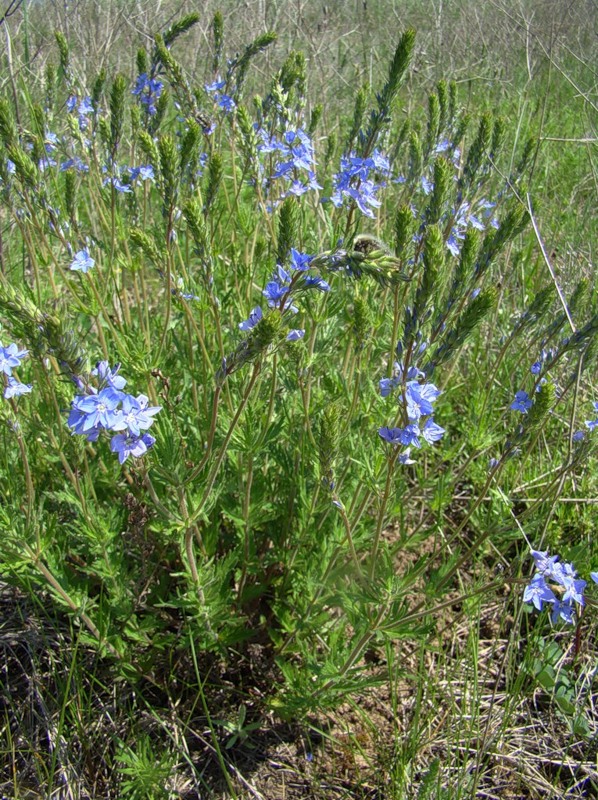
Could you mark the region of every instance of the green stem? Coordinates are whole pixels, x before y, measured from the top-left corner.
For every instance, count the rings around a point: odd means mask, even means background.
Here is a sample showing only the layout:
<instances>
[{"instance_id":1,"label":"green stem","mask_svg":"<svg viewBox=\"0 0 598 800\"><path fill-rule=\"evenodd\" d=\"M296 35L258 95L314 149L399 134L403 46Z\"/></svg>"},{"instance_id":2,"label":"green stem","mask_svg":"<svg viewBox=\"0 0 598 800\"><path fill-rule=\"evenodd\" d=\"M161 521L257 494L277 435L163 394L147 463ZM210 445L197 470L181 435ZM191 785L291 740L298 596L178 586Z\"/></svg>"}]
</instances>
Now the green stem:
<instances>
[{"instance_id":1,"label":"green stem","mask_svg":"<svg viewBox=\"0 0 598 800\"><path fill-rule=\"evenodd\" d=\"M189 524L195 523L199 518L213 488L217 476L225 457L228 445L248 400L254 385L260 372L261 365L258 361L255 365L249 382L242 399L232 420L215 462L210 473L202 498L195 509L190 515L189 520Z\"/></svg>"},{"instance_id":2,"label":"green stem","mask_svg":"<svg viewBox=\"0 0 598 800\"><path fill-rule=\"evenodd\" d=\"M399 449L395 448L393 453L389 456L387 464L387 475L384 492L378 514L375 535L370 558L371 558L369 573L370 580L374 579L380 540L384 523L385 515L392 483L392 478L394 474L394 469L398 455Z\"/></svg>"}]
</instances>

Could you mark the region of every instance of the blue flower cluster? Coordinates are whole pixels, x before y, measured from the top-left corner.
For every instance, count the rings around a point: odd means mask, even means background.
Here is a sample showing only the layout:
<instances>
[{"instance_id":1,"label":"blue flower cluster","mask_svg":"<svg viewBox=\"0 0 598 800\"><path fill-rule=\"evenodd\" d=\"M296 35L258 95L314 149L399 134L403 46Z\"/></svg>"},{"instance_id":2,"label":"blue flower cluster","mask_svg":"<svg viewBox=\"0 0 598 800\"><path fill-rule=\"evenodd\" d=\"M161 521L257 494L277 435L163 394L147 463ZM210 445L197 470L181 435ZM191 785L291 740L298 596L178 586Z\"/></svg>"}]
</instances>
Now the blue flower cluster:
<instances>
[{"instance_id":1,"label":"blue flower cluster","mask_svg":"<svg viewBox=\"0 0 598 800\"><path fill-rule=\"evenodd\" d=\"M263 318L263 312L260 306L256 306L250 313L249 318L239 324L239 329L243 331L248 331L257 326ZM289 341L296 341L302 339L305 334L305 330L301 329L292 329L287 333L286 340Z\"/></svg>"},{"instance_id":2,"label":"blue flower cluster","mask_svg":"<svg viewBox=\"0 0 598 800\"><path fill-rule=\"evenodd\" d=\"M390 165L388 159L376 149L369 158L360 158L353 154L341 158L340 171L334 175L333 193L330 199L333 204L338 208L342 207L345 197L355 203L361 212L370 218L374 218L374 208L378 208L381 204L376 195L378 191L386 185L385 178L390 176Z\"/></svg>"},{"instance_id":3,"label":"blue flower cluster","mask_svg":"<svg viewBox=\"0 0 598 800\"><path fill-rule=\"evenodd\" d=\"M281 310L290 310L296 314L297 309L291 302L291 294L304 289L316 289L322 292L330 292L330 285L318 275L307 275L314 257L291 248L290 268L294 273L293 277L282 265L277 265L277 270L271 281L267 283L263 293L267 300L269 307L273 308L282 305Z\"/></svg>"},{"instance_id":4,"label":"blue flower cluster","mask_svg":"<svg viewBox=\"0 0 598 800\"><path fill-rule=\"evenodd\" d=\"M115 164L111 167L105 166L101 169L103 173L111 173L103 181L104 186L111 185L118 193L129 193L133 192L133 188L136 181L154 181L155 177L154 168L150 165L144 165L136 167L120 166Z\"/></svg>"},{"instance_id":5,"label":"blue flower cluster","mask_svg":"<svg viewBox=\"0 0 598 800\"><path fill-rule=\"evenodd\" d=\"M274 136L269 134L263 129L256 126L256 132L261 141L257 146L258 153L265 155L276 155L274 167L271 176L263 181L266 188L272 180L282 179L287 182L288 186L281 194L279 200L291 195L300 196L309 191L323 188L317 182L315 171L316 166L314 148L311 140L307 133L300 128L287 130L280 141Z\"/></svg>"},{"instance_id":6,"label":"blue flower cluster","mask_svg":"<svg viewBox=\"0 0 598 800\"><path fill-rule=\"evenodd\" d=\"M138 97L140 102L144 105L148 115L153 116L157 111L156 103L161 94L163 87L163 83L155 79L149 77L147 73L143 73L138 76L135 86L132 91L132 94Z\"/></svg>"},{"instance_id":7,"label":"blue flower cluster","mask_svg":"<svg viewBox=\"0 0 598 800\"><path fill-rule=\"evenodd\" d=\"M75 157L66 160L61 163L60 167L60 171L63 172L73 169L80 173L89 173L89 165L84 162L79 156L73 156Z\"/></svg>"},{"instance_id":8,"label":"blue flower cluster","mask_svg":"<svg viewBox=\"0 0 598 800\"><path fill-rule=\"evenodd\" d=\"M42 157L38 160L38 167L41 173L50 167L54 167L58 164L53 156L58 140L57 135L51 132L46 132L44 136L44 148L46 155ZM33 150L33 145L30 141L25 144L25 149L29 151Z\"/></svg>"},{"instance_id":9,"label":"blue flower cluster","mask_svg":"<svg viewBox=\"0 0 598 800\"><path fill-rule=\"evenodd\" d=\"M91 97L87 96L84 97L79 101L76 95L72 95L67 101L67 109L69 113L73 113L76 111L78 118L79 130L85 131L89 125L89 121L88 117L93 114L94 110Z\"/></svg>"},{"instance_id":10,"label":"blue flower cluster","mask_svg":"<svg viewBox=\"0 0 598 800\"><path fill-rule=\"evenodd\" d=\"M526 415L531 408L534 402L525 390L518 390L515 395L515 398L508 408ZM539 359L532 364L529 371L535 376L539 376L544 368L544 362L549 361L555 356L557 351L553 349L549 350L542 349ZM574 442L580 442L586 438L586 431L581 429L574 432L572 437ZM593 420L585 420L585 425L591 433L598 426L598 419ZM540 391L542 385L546 383L546 377L537 377L535 387L536 392ZM598 402L593 402L593 409L598 412Z\"/></svg>"},{"instance_id":11,"label":"blue flower cluster","mask_svg":"<svg viewBox=\"0 0 598 800\"><path fill-rule=\"evenodd\" d=\"M315 257L291 248L290 255L290 272L279 264L276 268L276 272L266 286L262 293L266 298L269 308L277 308L280 312L289 311L296 314L299 310L292 302L293 295L305 290L315 289L322 292L330 292L330 285L318 275L312 275L308 274ZM261 306L256 306L251 312L248 318L239 324L239 329L246 332L256 327L263 318L263 312ZM301 329L291 329L285 338L289 341L296 341L304 337L305 331Z\"/></svg>"},{"instance_id":12,"label":"blue flower cluster","mask_svg":"<svg viewBox=\"0 0 598 800\"><path fill-rule=\"evenodd\" d=\"M499 226L498 220L492 216L492 211L496 204L484 199L477 203L473 209L469 202L463 202L457 210L453 211L454 217L453 225L447 241L446 246L453 256L458 256L468 228L474 228L481 231L486 230L488 220L491 227L498 228Z\"/></svg>"},{"instance_id":13,"label":"blue flower cluster","mask_svg":"<svg viewBox=\"0 0 598 800\"><path fill-rule=\"evenodd\" d=\"M210 95L212 95L215 102L225 113L230 113L235 109L236 104L232 97L220 91L226 86L226 81L219 79L210 84L206 84L204 87L206 92Z\"/></svg>"},{"instance_id":14,"label":"blue flower cluster","mask_svg":"<svg viewBox=\"0 0 598 800\"><path fill-rule=\"evenodd\" d=\"M439 441L445 432L443 428L435 423L433 418L434 404L441 392L432 383L420 382L426 375L414 366L409 367L406 372L402 364L394 363L395 370L392 378L381 379L379 383L381 396L388 397L395 389L399 388L399 402L409 423L404 427L381 427L378 431L381 438L393 445L401 445L409 449L398 458L400 463L414 463L409 459L410 447L421 448L420 436L429 444Z\"/></svg>"},{"instance_id":15,"label":"blue flower cluster","mask_svg":"<svg viewBox=\"0 0 598 800\"><path fill-rule=\"evenodd\" d=\"M586 432L583 430L578 430L573 433L573 441L578 442L584 440L586 436ZM594 420L586 420L585 424L589 432L591 432L598 428L598 418ZM593 407L596 412L598 412L598 401L593 403Z\"/></svg>"},{"instance_id":16,"label":"blue flower cluster","mask_svg":"<svg viewBox=\"0 0 598 800\"><path fill-rule=\"evenodd\" d=\"M31 392L31 385L24 384L18 381L12 374L12 370L19 367L21 362L28 354L28 350L19 350L17 345L13 342L5 348L0 342L0 372L6 376L5 383L4 397L8 399Z\"/></svg>"},{"instance_id":17,"label":"blue flower cluster","mask_svg":"<svg viewBox=\"0 0 598 800\"><path fill-rule=\"evenodd\" d=\"M530 372L535 375L539 375L544 367L544 362L553 360L558 352L556 348L551 348L547 350L543 348L537 361L532 364L530 368Z\"/></svg>"},{"instance_id":18,"label":"blue flower cluster","mask_svg":"<svg viewBox=\"0 0 598 800\"><path fill-rule=\"evenodd\" d=\"M101 361L91 373L98 378L98 388L81 384L86 390L84 394L76 396L72 401L68 424L75 434L85 435L87 441L95 442L103 429L118 432L111 438L111 450L117 454L122 465L130 455L137 458L143 455L155 442L155 438L146 432L154 422L153 416L160 411L161 407L150 407L148 398L141 394L136 397L123 391L127 382L119 373L119 364L112 370L107 361Z\"/></svg>"},{"instance_id":19,"label":"blue flower cluster","mask_svg":"<svg viewBox=\"0 0 598 800\"><path fill-rule=\"evenodd\" d=\"M552 604L552 620L554 624L560 619L572 624L575 618L575 606L585 606L584 592L587 582L579 578L573 564L560 562L558 556L549 556L547 551L531 551L537 569L530 583L525 587L523 598L524 602L532 604L538 611L542 610L544 602ZM591 572L591 579L598 584L598 572ZM559 587L560 600L549 583L555 588Z\"/></svg>"},{"instance_id":20,"label":"blue flower cluster","mask_svg":"<svg viewBox=\"0 0 598 800\"><path fill-rule=\"evenodd\" d=\"M516 392L514 401L510 404L510 409L521 413L525 415L534 403L527 392L522 389ZM539 375L542 370L544 361L554 355L554 351L548 351L542 350L539 360L533 363L530 368L530 372L534 375ZM535 391L539 392L542 385L546 384L546 378L542 377L536 380Z\"/></svg>"},{"instance_id":21,"label":"blue flower cluster","mask_svg":"<svg viewBox=\"0 0 598 800\"><path fill-rule=\"evenodd\" d=\"M472 204L465 200L459 194L458 205L445 214L442 221L451 224L449 235L446 242L447 249L455 258L459 255L467 229L474 228L483 232L489 226L499 228L499 223L493 212L496 204L485 198L479 200ZM458 147L445 138L438 143L432 152L432 156L441 155L445 157L455 169L453 180L458 182L458 175L461 165L460 161L461 153ZM419 184L425 196L430 195L434 189L434 183L432 175L435 161L431 158L424 174L419 179ZM396 183L405 183L407 179L403 176L399 176ZM412 205L413 216L418 217L418 210ZM413 237L418 242L421 238L421 231ZM421 213L422 224L426 222L425 214Z\"/></svg>"}]
</instances>

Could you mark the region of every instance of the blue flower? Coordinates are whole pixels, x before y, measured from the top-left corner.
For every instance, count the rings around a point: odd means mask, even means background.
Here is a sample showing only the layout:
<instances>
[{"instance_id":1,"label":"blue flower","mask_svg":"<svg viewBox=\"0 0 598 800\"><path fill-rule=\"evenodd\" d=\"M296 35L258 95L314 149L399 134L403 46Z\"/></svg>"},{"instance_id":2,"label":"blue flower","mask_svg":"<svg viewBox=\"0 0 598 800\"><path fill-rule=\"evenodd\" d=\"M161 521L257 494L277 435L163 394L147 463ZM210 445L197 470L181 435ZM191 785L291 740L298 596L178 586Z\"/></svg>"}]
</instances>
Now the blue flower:
<instances>
[{"instance_id":1,"label":"blue flower","mask_svg":"<svg viewBox=\"0 0 598 800\"><path fill-rule=\"evenodd\" d=\"M112 437L110 447L112 452L117 452L120 464L124 463L130 455L137 459L146 453L148 449L152 447L155 442L155 438L147 433L140 436L125 434L118 434Z\"/></svg>"},{"instance_id":2,"label":"blue flower","mask_svg":"<svg viewBox=\"0 0 598 800\"><path fill-rule=\"evenodd\" d=\"M240 323L239 324L239 328L244 331L250 330L256 326L260 321L263 317L263 313L261 307L257 306L251 311L248 319Z\"/></svg>"},{"instance_id":3,"label":"blue flower","mask_svg":"<svg viewBox=\"0 0 598 800\"><path fill-rule=\"evenodd\" d=\"M441 426L437 425L430 416L426 421L422 433L423 438L430 444L440 440L446 431Z\"/></svg>"},{"instance_id":4,"label":"blue flower","mask_svg":"<svg viewBox=\"0 0 598 800\"><path fill-rule=\"evenodd\" d=\"M553 606L553 610L551 615L551 619L554 625L561 619L570 624L574 624L574 618L575 610L573 606L569 603L556 599Z\"/></svg>"},{"instance_id":5,"label":"blue flower","mask_svg":"<svg viewBox=\"0 0 598 800\"><path fill-rule=\"evenodd\" d=\"M515 399L511 405L510 404L510 409L518 411L524 414L532 407L533 403L526 391L521 390L516 392Z\"/></svg>"},{"instance_id":6,"label":"blue flower","mask_svg":"<svg viewBox=\"0 0 598 800\"><path fill-rule=\"evenodd\" d=\"M277 274L272 281L268 282L262 293L267 299L269 307L277 307L282 299L288 294L290 286L291 278L290 274L281 266L277 264ZM291 305L290 297L285 301L284 310L289 309L296 313L297 309Z\"/></svg>"},{"instance_id":7,"label":"blue flower","mask_svg":"<svg viewBox=\"0 0 598 800\"><path fill-rule=\"evenodd\" d=\"M210 84L206 84L204 87L207 93L214 93L218 92L225 87L226 81L219 79Z\"/></svg>"},{"instance_id":8,"label":"blue flower","mask_svg":"<svg viewBox=\"0 0 598 800\"><path fill-rule=\"evenodd\" d=\"M421 416L431 415L434 411L433 404L441 392L432 384L421 384L417 381L411 381L407 383L406 391L407 413L410 420L415 421L419 420Z\"/></svg>"},{"instance_id":9,"label":"blue flower","mask_svg":"<svg viewBox=\"0 0 598 800\"><path fill-rule=\"evenodd\" d=\"M77 171L83 173L89 172L89 166L78 157L76 157L67 160L61 163L60 170L62 172L66 171L73 168Z\"/></svg>"},{"instance_id":10,"label":"blue flower","mask_svg":"<svg viewBox=\"0 0 598 800\"><path fill-rule=\"evenodd\" d=\"M133 189L129 182L123 182L118 176L114 175L114 176L105 178L103 182L103 186L111 185L117 192L122 193L132 193Z\"/></svg>"},{"instance_id":11,"label":"blue flower","mask_svg":"<svg viewBox=\"0 0 598 800\"><path fill-rule=\"evenodd\" d=\"M143 165L141 166L132 168L130 174L130 178L131 182L139 178L140 180L144 181L149 180L154 181L155 177L154 168L150 165Z\"/></svg>"},{"instance_id":12,"label":"blue flower","mask_svg":"<svg viewBox=\"0 0 598 800\"><path fill-rule=\"evenodd\" d=\"M49 167L53 167L57 165L56 159L49 157L41 157L38 162L38 167L41 172L45 171Z\"/></svg>"},{"instance_id":13,"label":"blue flower","mask_svg":"<svg viewBox=\"0 0 598 800\"><path fill-rule=\"evenodd\" d=\"M119 431L128 430L131 435L138 437L141 435L141 430L147 430L154 422L153 416L161 410L161 406L155 407L148 407L149 400L146 396L141 394L136 398L131 395L125 395L122 400L122 409L115 416L110 426L111 430Z\"/></svg>"},{"instance_id":14,"label":"blue flower","mask_svg":"<svg viewBox=\"0 0 598 800\"><path fill-rule=\"evenodd\" d=\"M290 263L291 269L302 271L308 270L314 257L313 255L302 253L291 247L291 258Z\"/></svg>"},{"instance_id":15,"label":"blue flower","mask_svg":"<svg viewBox=\"0 0 598 800\"><path fill-rule=\"evenodd\" d=\"M122 390L127 383L126 379L118 374L120 370L120 364L118 364L112 369L110 366L108 361L101 361L97 363L96 367L91 374L98 377L100 388L107 386L112 388L118 391Z\"/></svg>"},{"instance_id":16,"label":"blue flower","mask_svg":"<svg viewBox=\"0 0 598 800\"><path fill-rule=\"evenodd\" d=\"M319 276L306 276L304 279L304 283L305 287L317 289L322 292L330 292L330 285L323 279Z\"/></svg>"},{"instance_id":17,"label":"blue flower","mask_svg":"<svg viewBox=\"0 0 598 800\"><path fill-rule=\"evenodd\" d=\"M561 563L558 556L550 556L547 551L536 551L532 550L531 554L534 559L537 571L534 577L524 593L524 601L528 602L534 595L534 589L540 588L547 578L564 588L562 599L552 598L546 593L542 600L555 603L552 615L552 621L556 623L560 618L569 623L574 622L575 604L585 605L584 592L587 583L579 578L573 563ZM541 596L539 601L534 603L537 609L541 611Z\"/></svg>"},{"instance_id":18,"label":"blue flower","mask_svg":"<svg viewBox=\"0 0 598 800\"><path fill-rule=\"evenodd\" d=\"M266 286L262 293L266 297L269 307L276 307L281 300L288 292L288 286L281 284L276 280L272 280L266 284Z\"/></svg>"},{"instance_id":19,"label":"blue flower","mask_svg":"<svg viewBox=\"0 0 598 800\"><path fill-rule=\"evenodd\" d=\"M345 196L355 203L361 212L372 219L374 215L373 209L380 207L381 203L376 197L376 193L384 186L386 182L376 183L372 180L363 177L363 160L354 158L350 159L341 158L341 171L334 176L334 191L329 200L338 208L342 207Z\"/></svg>"},{"instance_id":20,"label":"blue flower","mask_svg":"<svg viewBox=\"0 0 598 800\"><path fill-rule=\"evenodd\" d=\"M15 343L11 343L7 348L3 347L0 343L0 372L2 372L9 377L11 376L13 368L18 368L20 365L20 361L28 354L27 350L18 351L18 347Z\"/></svg>"},{"instance_id":21,"label":"blue flower","mask_svg":"<svg viewBox=\"0 0 598 800\"><path fill-rule=\"evenodd\" d=\"M401 385L404 379L411 381L417 381L417 379L424 376L423 372L413 365L408 368L406 376L404 374L404 367L402 363L394 362L393 375L391 378L383 378L379 382L380 393L382 397L386 397L396 388Z\"/></svg>"},{"instance_id":22,"label":"blue flower","mask_svg":"<svg viewBox=\"0 0 598 800\"><path fill-rule=\"evenodd\" d=\"M484 217L488 217L487 208L494 205L482 200L478 205L480 210L475 213L469 202L464 201L457 209L453 209L452 214L454 218L452 226L447 242L447 247L453 256L459 256L462 241L464 240L467 229L471 227L481 231L485 230L486 226L479 218L480 212Z\"/></svg>"},{"instance_id":23,"label":"blue flower","mask_svg":"<svg viewBox=\"0 0 598 800\"><path fill-rule=\"evenodd\" d=\"M380 393L382 397L386 397L390 395L395 388L400 385L400 377L394 377L392 378L386 378L380 379L379 384Z\"/></svg>"},{"instance_id":24,"label":"blue flower","mask_svg":"<svg viewBox=\"0 0 598 800\"><path fill-rule=\"evenodd\" d=\"M78 404L85 396L78 396L73 399L71 406L71 410L66 424L72 429L72 434L85 435L88 441L96 441L102 429L100 425L83 430L83 426L87 419L88 414L78 408Z\"/></svg>"},{"instance_id":25,"label":"blue flower","mask_svg":"<svg viewBox=\"0 0 598 800\"><path fill-rule=\"evenodd\" d=\"M446 246L453 256L458 256L460 252L460 241L465 237L458 232L453 229L447 240Z\"/></svg>"},{"instance_id":26,"label":"blue flower","mask_svg":"<svg viewBox=\"0 0 598 800\"><path fill-rule=\"evenodd\" d=\"M403 431L399 427L392 428L386 427L382 427L378 429L379 436L386 441L391 444L400 444L402 443L401 439Z\"/></svg>"},{"instance_id":27,"label":"blue flower","mask_svg":"<svg viewBox=\"0 0 598 800\"><path fill-rule=\"evenodd\" d=\"M425 195L429 195L432 191L434 187L434 183L430 179L425 176L421 176L421 183L422 189Z\"/></svg>"},{"instance_id":28,"label":"blue flower","mask_svg":"<svg viewBox=\"0 0 598 800\"><path fill-rule=\"evenodd\" d=\"M86 116L94 112L91 96L87 96L82 99L79 105L78 110L78 114Z\"/></svg>"},{"instance_id":29,"label":"blue flower","mask_svg":"<svg viewBox=\"0 0 598 800\"><path fill-rule=\"evenodd\" d=\"M156 101L159 98L163 88L162 82L149 78L145 72L138 76L135 86L132 91L132 94L139 97L140 102L144 105L149 116L154 115L157 111Z\"/></svg>"},{"instance_id":30,"label":"blue flower","mask_svg":"<svg viewBox=\"0 0 598 800\"><path fill-rule=\"evenodd\" d=\"M400 444L406 446L414 446L418 448L421 446L419 440L420 431L418 425L411 424L403 428L394 427L396 428L381 427L378 432L383 439L391 444Z\"/></svg>"},{"instance_id":31,"label":"blue flower","mask_svg":"<svg viewBox=\"0 0 598 800\"><path fill-rule=\"evenodd\" d=\"M122 398L112 388L108 387L95 394L75 398L73 402L73 409L84 416L76 420L76 425L71 425L70 418L69 423L76 433L85 433L94 428L111 428L117 418L117 408Z\"/></svg>"},{"instance_id":32,"label":"blue flower","mask_svg":"<svg viewBox=\"0 0 598 800\"><path fill-rule=\"evenodd\" d=\"M210 84L206 84L204 87L207 93L213 95L213 99L217 103L219 107L227 113L231 112L236 106L235 101L229 95L221 93L221 91L226 85L226 81L218 79Z\"/></svg>"},{"instance_id":33,"label":"blue flower","mask_svg":"<svg viewBox=\"0 0 598 800\"><path fill-rule=\"evenodd\" d=\"M70 266L71 271L79 271L86 273L95 266L95 260L91 257L87 248L86 248L77 252Z\"/></svg>"},{"instance_id":34,"label":"blue flower","mask_svg":"<svg viewBox=\"0 0 598 800\"><path fill-rule=\"evenodd\" d=\"M87 394L77 396L72 400L68 423L74 434L84 435L88 441L93 442L97 440L102 430L112 430L120 433L112 439L113 451L118 452L121 463L131 454L137 457L147 450L154 441L153 437L141 433L153 425L155 415L160 411L162 407L150 407L148 398L141 394L136 397L125 393L122 389L126 384L126 380L118 374L121 365L117 365L112 369L107 361L100 361L91 374L98 378L99 391L93 387L87 386Z\"/></svg>"},{"instance_id":35,"label":"blue flower","mask_svg":"<svg viewBox=\"0 0 598 800\"><path fill-rule=\"evenodd\" d=\"M226 113L230 113L235 109L236 105L235 101L230 96L225 94L221 94L217 99L218 106Z\"/></svg>"},{"instance_id":36,"label":"blue flower","mask_svg":"<svg viewBox=\"0 0 598 800\"><path fill-rule=\"evenodd\" d=\"M411 465L416 463L415 460L411 459L410 455L411 451L411 447L407 447L403 453L398 456L398 462L404 465Z\"/></svg>"},{"instance_id":37,"label":"blue flower","mask_svg":"<svg viewBox=\"0 0 598 800\"><path fill-rule=\"evenodd\" d=\"M563 596L563 602L574 603L584 606L585 602L583 594L587 583L586 581L569 576L564 576L562 583L565 589Z\"/></svg>"},{"instance_id":38,"label":"blue flower","mask_svg":"<svg viewBox=\"0 0 598 800\"><path fill-rule=\"evenodd\" d=\"M12 376L8 378L8 382L4 392L4 398L9 399L16 396L20 396L31 392L32 386L21 383Z\"/></svg>"},{"instance_id":39,"label":"blue flower","mask_svg":"<svg viewBox=\"0 0 598 800\"><path fill-rule=\"evenodd\" d=\"M595 420L587 421L585 423L589 430L592 431L597 427L598 427L598 419ZM594 402L593 405L595 410L598 411L598 402Z\"/></svg>"},{"instance_id":40,"label":"blue flower","mask_svg":"<svg viewBox=\"0 0 598 800\"><path fill-rule=\"evenodd\" d=\"M544 602L554 603L557 599L555 595L547 585L542 575L536 574L532 579L530 583L525 589L523 597L524 602L533 604L538 611L541 611Z\"/></svg>"},{"instance_id":41,"label":"blue flower","mask_svg":"<svg viewBox=\"0 0 598 800\"><path fill-rule=\"evenodd\" d=\"M288 332L286 337L287 341L295 341L299 340L303 338L305 334L305 330L301 329L294 329Z\"/></svg>"},{"instance_id":42,"label":"blue flower","mask_svg":"<svg viewBox=\"0 0 598 800\"><path fill-rule=\"evenodd\" d=\"M264 183L266 187L270 180L282 179L289 182L289 188L280 194L280 199L290 195L300 196L310 189L320 189L321 187L317 182L315 171L316 164L313 144L307 133L300 128L287 130L283 135L283 141L277 140L275 136L269 134L264 130L256 126L256 132L261 141L257 146L258 153L267 155L278 154L278 160L275 161L270 179L265 179ZM299 173L307 173L305 181Z\"/></svg>"},{"instance_id":43,"label":"blue flower","mask_svg":"<svg viewBox=\"0 0 598 800\"><path fill-rule=\"evenodd\" d=\"M263 129L257 127L257 133L262 142L256 146L258 151L265 154L271 154L279 151L285 153L289 152L287 147L276 139L274 135L270 135Z\"/></svg>"},{"instance_id":44,"label":"blue flower","mask_svg":"<svg viewBox=\"0 0 598 800\"><path fill-rule=\"evenodd\" d=\"M537 571L544 574L552 575L556 565L559 560L559 556L549 556L547 551L538 551L532 550L531 554L534 560Z\"/></svg>"}]
</instances>

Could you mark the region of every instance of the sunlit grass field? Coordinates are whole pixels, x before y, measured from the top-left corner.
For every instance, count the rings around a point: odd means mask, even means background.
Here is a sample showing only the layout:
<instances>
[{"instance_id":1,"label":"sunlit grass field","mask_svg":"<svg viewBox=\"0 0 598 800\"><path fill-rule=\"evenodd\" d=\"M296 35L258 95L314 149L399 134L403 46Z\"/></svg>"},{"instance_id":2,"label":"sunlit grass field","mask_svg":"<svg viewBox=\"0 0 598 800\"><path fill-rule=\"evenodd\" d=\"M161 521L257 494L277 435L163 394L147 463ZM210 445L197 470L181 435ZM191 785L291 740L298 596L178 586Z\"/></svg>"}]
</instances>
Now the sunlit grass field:
<instances>
[{"instance_id":1,"label":"sunlit grass field","mask_svg":"<svg viewBox=\"0 0 598 800\"><path fill-rule=\"evenodd\" d=\"M0 84L0 589L0 793L6 798L374 798L432 800L460 798L583 798L598 795L597 703L598 301L596 286L596 46L591 3L492 3L350 2L144 3L24 2L0 6L2 57Z\"/></svg>"}]
</instances>

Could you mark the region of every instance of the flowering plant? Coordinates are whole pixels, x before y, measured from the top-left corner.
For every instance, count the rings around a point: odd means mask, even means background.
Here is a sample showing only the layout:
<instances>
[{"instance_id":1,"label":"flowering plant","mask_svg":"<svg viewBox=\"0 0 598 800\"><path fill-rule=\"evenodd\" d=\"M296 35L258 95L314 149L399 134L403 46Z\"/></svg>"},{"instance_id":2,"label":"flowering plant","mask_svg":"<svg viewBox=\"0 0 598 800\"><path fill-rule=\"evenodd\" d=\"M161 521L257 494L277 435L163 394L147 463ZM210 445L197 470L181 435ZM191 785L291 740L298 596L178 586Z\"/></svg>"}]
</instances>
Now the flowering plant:
<instances>
[{"instance_id":1,"label":"flowering plant","mask_svg":"<svg viewBox=\"0 0 598 800\"><path fill-rule=\"evenodd\" d=\"M530 207L522 200L532 150L503 160L504 122L487 114L472 126L452 83L440 82L429 97L427 115L407 114L397 106L416 40L410 29L400 38L386 78L371 105L360 91L348 131L336 139L316 108L307 114L305 59L290 56L261 95L248 104L245 88L253 62L276 38L264 33L224 65L220 27L214 26L214 57L207 80L196 84L177 59L175 43L198 19L190 14L138 53L136 79L99 77L87 88L68 70L68 45L61 40L62 67L45 107L33 102L16 117L12 98L0 98L0 198L11 236L1 245L0 320L7 347L0 346L7 442L2 468L3 569L25 587L44 583L99 650L143 679L178 647L186 664L216 654L223 664L259 645L276 676L268 702L289 717L334 704L365 681L365 653L398 639L420 637L436 610L469 593L474 560L483 561L489 541L502 560L523 543L498 499L504 496L553 548L559 543L553 512L567 479L584 480L582 467L595 453L598 421L581 410L592 389L586 378L595 362L598 319L582 280L565 306L550 277L533 291L521 284L512 259L525 257ZM538 610L550 604L553 620L579 621L587 585L571 565L545 553L535 551L536 571L522 598ZM530 475L550 447L559 467ZM63 553L77 554L76 576Z\"/></svg>"}]
</instances>

